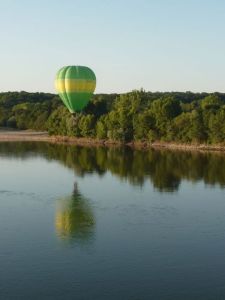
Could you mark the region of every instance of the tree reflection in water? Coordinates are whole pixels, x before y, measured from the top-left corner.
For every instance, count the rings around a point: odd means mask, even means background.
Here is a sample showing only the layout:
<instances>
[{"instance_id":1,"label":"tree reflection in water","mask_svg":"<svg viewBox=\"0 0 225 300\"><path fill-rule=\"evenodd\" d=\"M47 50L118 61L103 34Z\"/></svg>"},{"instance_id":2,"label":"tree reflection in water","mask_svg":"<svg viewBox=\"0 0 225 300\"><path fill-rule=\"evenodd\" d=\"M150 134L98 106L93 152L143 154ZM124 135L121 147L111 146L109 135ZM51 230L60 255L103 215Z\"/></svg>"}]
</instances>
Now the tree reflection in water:
<instances>
[{"instance_id":1,"label":"tree reflection in water","mask_svg":"<svg viewBox=\"0 0 225 300\"><path fill-rule=\"evenodd\" d=\"M55 222L55 226L57 234L61 239L69 241L79 241L79 243L85 243L90 241L93 236L95 223L94 215L91 209L89 202L86 198L81 195L77 187L76 182L74 185L74 190L71 196L69 196L59 199L56 213Z\"/></svg>"},{"instance_id":2,"label":"tree reflection in water","mask_svg":"<svg viewBox=\"0 0 225 300\"><path fill-rule=\"evenodd\" d=\"M68 168L73 169L76 175L82 177L89 173L94 173L103 176L107 171L123 180L127 180L130 184L141 186L145 183L150 181L154 188L161 192L173 192L178 190L182 180L186 180L194 182L202 181L207 184L212 185L218 184L221 188L225 188L225 154L221 152L216 153L210 152L195 152L181 151L159 150L150 149L145 151L139 150L135 150L125 147L118 148L94 147L84 147L73 145L69 145L45 143L23 143L0 143L0 156L13 157L18 157L24 159L31 157L40 156L44 157L48 160L54 160L58 161Z\"/></svg>"}]
</instances>

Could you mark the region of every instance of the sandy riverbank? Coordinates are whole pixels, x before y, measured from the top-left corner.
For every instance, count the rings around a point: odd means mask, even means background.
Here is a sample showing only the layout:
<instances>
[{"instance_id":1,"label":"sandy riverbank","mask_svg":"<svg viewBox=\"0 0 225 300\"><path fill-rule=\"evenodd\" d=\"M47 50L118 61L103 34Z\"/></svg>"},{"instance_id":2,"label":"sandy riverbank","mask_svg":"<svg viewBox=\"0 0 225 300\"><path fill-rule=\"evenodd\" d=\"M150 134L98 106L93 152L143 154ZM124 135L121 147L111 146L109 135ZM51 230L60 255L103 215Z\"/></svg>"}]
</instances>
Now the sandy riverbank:
<instances>
[{"instance_id":1,"label":"sandy riverbank","mask_svg":"<svg viewBox=\"0 0 225 300\"><path fill-rule=\"evenodd\" d=\"M46 132L40 132L29 130L20 130L22 131L14 130L4 130L0 129L0 142L5 142L28 141L34 141L38 142L39 141L55 143L63 143L79 145L100 146L98 145L111 146L120 146L125 145L119 142L107 141L100 140L88 138L78 138L63 136L51 136ZM144 142L133 142L125 144L131 147L140 149L155 148L164 148L180 150L207 151L225 151L225 145L217 145L195 144L179 144L175 143L155 142L151 144Z\"/></svg>"},{"instance_id":2,"label":"sandy riverbank","mask_svg":"<svg viewBox=\"0 0 225 300\"><path fill-rule=\"evenodd\" d=\"M20 130L22 131L14 130L2 130L1 128L0 133L0 142L7 141L47 141L51 140L51 138L48 134L47 132L39 132L27 130Z\"/></svg>"}]
</instances>

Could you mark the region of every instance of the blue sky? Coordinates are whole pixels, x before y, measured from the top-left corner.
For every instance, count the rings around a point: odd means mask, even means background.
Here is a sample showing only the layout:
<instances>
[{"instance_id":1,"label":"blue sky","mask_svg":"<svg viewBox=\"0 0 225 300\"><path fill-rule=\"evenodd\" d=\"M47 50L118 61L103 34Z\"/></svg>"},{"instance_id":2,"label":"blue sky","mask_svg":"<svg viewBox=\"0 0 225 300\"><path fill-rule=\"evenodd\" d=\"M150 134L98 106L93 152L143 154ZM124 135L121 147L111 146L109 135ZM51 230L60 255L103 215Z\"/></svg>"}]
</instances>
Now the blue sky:
<instances>
[{"instance_id":1,"label":"blue sky","mask_svg":"<svg viewBox=\"0 0 225 300\"><path fill-rule=\"evenodd\" d=\"M35 0L0 0L0 91L13 91L17 90L54 92L54 76L58 69L65 65L87 65L93 69L97 77L97 93L104 92L124 92L141 88L152 91L216 91L225 92L225 0L95 0Z\"/></svg>"}]
</instances>

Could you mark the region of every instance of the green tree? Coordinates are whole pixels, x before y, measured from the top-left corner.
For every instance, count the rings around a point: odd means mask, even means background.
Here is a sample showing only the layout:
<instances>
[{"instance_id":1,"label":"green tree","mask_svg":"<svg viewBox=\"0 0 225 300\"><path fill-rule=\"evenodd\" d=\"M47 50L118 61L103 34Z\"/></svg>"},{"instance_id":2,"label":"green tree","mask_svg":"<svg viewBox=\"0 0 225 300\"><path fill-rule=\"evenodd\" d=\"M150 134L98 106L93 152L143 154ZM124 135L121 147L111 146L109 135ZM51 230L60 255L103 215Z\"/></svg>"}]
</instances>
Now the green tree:
<instances>
[{"instance_id":1,"label":"green tree","mask_svg":"<svg viewBox=\"0 0 225 300\"><path fill-rule=\"evenodd\" d=\"M87 115L83 115L81 116L79 121L78 126L80 130L81 136L86 137L94 137L95 133L95 119L94 115L89 114Z\"/></svg>"}]
</instances>

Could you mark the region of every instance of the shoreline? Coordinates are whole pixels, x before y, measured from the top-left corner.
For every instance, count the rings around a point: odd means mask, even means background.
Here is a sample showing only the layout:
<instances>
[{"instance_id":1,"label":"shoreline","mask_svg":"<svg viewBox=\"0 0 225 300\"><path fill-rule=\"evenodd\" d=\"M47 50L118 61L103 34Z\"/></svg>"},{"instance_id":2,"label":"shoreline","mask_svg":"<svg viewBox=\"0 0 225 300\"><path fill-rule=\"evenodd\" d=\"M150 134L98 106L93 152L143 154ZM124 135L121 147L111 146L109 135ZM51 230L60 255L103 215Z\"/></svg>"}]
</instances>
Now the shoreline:
<instances>
[{"instance_id":1,"label":"shoreline","mask_svg":"<svg viewBox=\"0 0 225 300\"><path fill-rule=\"evenodd\" d=\"M125 143L114 141L104 140L100 140L89 138L80 138L64 136L51 136L46 132L35 131L29 130L14 130L0 129L0 142L47 142L61 144L70 144L84 146L101 146L110 147L114 146L118 147L127 146L136 149L145 150L150 148L157 149L183 150L186 151L214 151L225 152L225 145L217 144L213 145L201 144L186 144L170 142L156 142L152 143L142 142L133 142Z\"/></svg>"}]
</instances>

